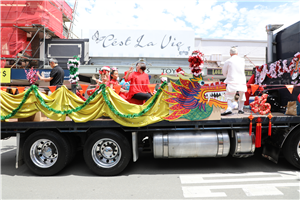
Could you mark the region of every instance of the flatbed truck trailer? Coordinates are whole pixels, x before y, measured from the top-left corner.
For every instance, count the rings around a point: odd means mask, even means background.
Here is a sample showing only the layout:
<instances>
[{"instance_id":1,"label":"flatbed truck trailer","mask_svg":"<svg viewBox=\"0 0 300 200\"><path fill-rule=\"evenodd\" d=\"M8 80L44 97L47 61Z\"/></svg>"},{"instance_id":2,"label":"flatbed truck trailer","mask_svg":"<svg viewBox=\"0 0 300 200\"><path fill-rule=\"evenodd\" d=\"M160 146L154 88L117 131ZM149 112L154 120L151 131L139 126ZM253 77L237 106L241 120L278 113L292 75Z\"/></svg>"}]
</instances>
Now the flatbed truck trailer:
<instances>
[{"instance_id":1,"label":"flatbed truck trailer","mask_svg":"<svg viewBox=\"0 0 300 200\"><path fill-rule=\"evenodd\" d=\"M300 170L300 116L285 115L281 113L272 112L271 127L269 132L270 120L266 115L254 115L255 118L262 117L261 125L253 121L252 132L249 118L250 110L238 115L236 110L233 115L223 117L219 120L183 121L170 121L166 120L135 128L121 125L111 119L99 119L77 124L69 118L62 122L50 120L37 122L22 122L14 121L1 123L1 139L13 136L17 136L16 168L25 162L31 171L40 175L54 175L64 168L74 157L78 149L82 149L85 161L89 168L98 175L115 175L121 173L131 160L137 162L140 152L152 153L155 158L178 158L221 157L232 156L238 158L245 158L253 155L255 151L257 138L255 138L256 129L261 128L261 140L262 156L276 163L280 160L278 156L283 155L287 161ZM268 39L268 63L286 58L290 61L295 53L300 51L298 38L299 34L300 21L278 33L274 38L272 34L272 25L267 25ZM269 79L268 84L282 84L283 80L279 79ZM289 93L280 95L290 101ZM298 97L299 93L295 86L294 92ZM274 51L273 45L276 45L277 52ZM286 105L285 101L282 105Z\"/></svg>"},{"instance_id":2,"label":"flatbed truck trailer","mask_svg":"<svg viewBox=\"0 0 300 200\"><path fill-rule=\"evenodd\" d=\"M131 161L136 162L140 153L152 153L155 158L188 158L211 157L223 157L232 156L238 158L245 158L253 155L255 151L255 133L256 122L253 120L253 131L251 135L249 133L249 117L250 111L246 111L245 114L238 114L236 110L232 116L224 116L219 120L185 121L163 121L142 127L126 127L121 125L110 119L99 119L83 123L76 123L70 119L60 122L51 120L36 122L22 122L14 121L1 123L1 139L17 136L16 167L18 167L25 162L31 171L39 175L54 175L64 168L75 156L77 150L83 149L84 159L89 168L95 173L99 175L116 175L122 172ZM281 154L292 164L300 170L300 116L290 116L279 113L272 113L272 135L268 137L269 119L265 116L261 116L262 140L261 138L262 150L262 156L276 163L277 163Z\"/></svg>"}]
</instances>

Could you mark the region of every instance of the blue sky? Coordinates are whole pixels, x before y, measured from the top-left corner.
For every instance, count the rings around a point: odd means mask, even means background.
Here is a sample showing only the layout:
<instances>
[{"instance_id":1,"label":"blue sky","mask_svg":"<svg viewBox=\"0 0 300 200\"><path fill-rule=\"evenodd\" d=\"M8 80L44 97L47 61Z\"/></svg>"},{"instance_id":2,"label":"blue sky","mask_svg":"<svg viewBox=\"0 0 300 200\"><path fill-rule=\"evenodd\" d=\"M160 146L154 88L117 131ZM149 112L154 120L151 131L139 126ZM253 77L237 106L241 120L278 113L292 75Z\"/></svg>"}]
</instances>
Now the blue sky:
<instances>
[{"instance_id":1,"label":"blue sky","mask_svg":"<svg viewBox=\"0 0 300 200\"><path fill-rule=\"evenodd\" d=\"M288 26L300 20L300 5L299 0L294 0L278 1L274 0L252 1L238 0L234 1L216 0L78 0L77 14L74 29L75 34L81 37L81 29L127 29L178 30L183 30L190 29L194 30L196 37L208 38L235 39L266 40L265 26L268 24L284 24L283 28ZM67 0L72 7L75 0Z\"/></svg>"}]
</instances>

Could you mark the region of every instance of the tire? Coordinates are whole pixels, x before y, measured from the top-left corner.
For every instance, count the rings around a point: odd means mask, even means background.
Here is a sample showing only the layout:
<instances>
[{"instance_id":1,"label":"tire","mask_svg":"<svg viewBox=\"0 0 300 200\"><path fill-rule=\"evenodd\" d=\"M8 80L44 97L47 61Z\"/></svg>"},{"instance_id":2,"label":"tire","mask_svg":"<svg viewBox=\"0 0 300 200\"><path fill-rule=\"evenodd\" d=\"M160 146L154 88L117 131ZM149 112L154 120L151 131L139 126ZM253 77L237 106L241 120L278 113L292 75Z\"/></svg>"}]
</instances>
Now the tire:
<instances>
[{"instance_id":1,"label":"tire","mask_svg":"<svg viewBox=\"0 0 300 200\"><path fill-rule=\"evenodd\" d=\"M68 143L69 143L70 149L70 154L69 158L68 163L71 163L75 157L77 152L77 141L75 137L76 137L75 134L71 133L65 135Z\"/></svg>"},{"instance_id":2,"label":"tire","mask_svg":"<svg viewBox=\"0 0 300 200\"><path fill-rule=\"evenodd\" d=\"M284 156L288 162L299 169L300 169L300 128L296 128L298 129L293 130L293 132L289 134L289 135L284 144L283 148L283 152Z\"/></svg>"},{"instance_id":3,"label":"tire","mask_svg":"<svg viewBox=\"0 0 300 200\"><path fill-rule=\"evenodd\" d=\"M70 160L70 148L69 144L66 139L66 138L57 133L53 131L45 130L40 130L30 135L26 140L23 147L23 152L24 160L26 164L32 172L38 175L47 175L45 176L53 175L57 173L63 169Z\"/></svg>"},{"instance_id":4,"label":"tire","mask_svg":"<svg viewBox=\"0 0 300 200\"><path fill-rule=\"evenodd\" d=\"M120 173L125 169L129 162L131 158L131 148L129 143L126 137L120 133L116 131L110 130L100 130L102 131L97 131L92 134L87 140L85 144L83 154L84 152L84 158L86 163L91 170L98 175L102 175L107 176L116 175Z\"/></svg>"}]
</instances>

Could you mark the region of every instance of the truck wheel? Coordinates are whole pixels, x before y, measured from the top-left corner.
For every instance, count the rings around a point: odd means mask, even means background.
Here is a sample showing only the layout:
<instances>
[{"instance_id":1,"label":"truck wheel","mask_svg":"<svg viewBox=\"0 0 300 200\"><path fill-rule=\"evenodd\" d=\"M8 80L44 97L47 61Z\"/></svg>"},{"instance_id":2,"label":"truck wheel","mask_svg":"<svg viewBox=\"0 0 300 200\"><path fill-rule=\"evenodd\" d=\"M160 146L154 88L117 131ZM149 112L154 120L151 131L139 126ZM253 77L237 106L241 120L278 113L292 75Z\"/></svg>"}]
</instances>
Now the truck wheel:
<instances>
[{"instance_id":1,"label":"truck wheel","mask_svg":"<svg viewBox=\"0 0 300 200\"><path fill-rule=\"evenodd\" d=\"M288 162L289 162L293 165L299 169L300 169L300 129L295 129L288 137L285 142L283 148L283 153Z\"/></svg>"},{"instance_id":2,"label":"truck wheel","mask_svg":"<svg viewBox=\"0 0 300 200\"><path fill-rule=\"evenodd\" d=\"M86 163L91 170L95 173L99 175L116 175L123 171L130 161L131 157L130 145L126 137L118 132L110 130L104 130L100 131L95 131L87 140L84 147L84 158Z\"/></svg>"},{"instance_id":3,"label":"truck wheel","mask_svg":"<svg viewBox=\"0 0 300 200\"><path fill-rule=\"evenodd\" d=\"M46 130L42 130L34 133L27 138L25 142L23 151L24 155L24 160L27 165L31 171L38 175L53 175L57 173L63 169L66 165L70 159L69 160L70 154L70 148L66 139L57 133L53 131Z\"/></svg>"},{"instance_id":4,"label":"truck wheel","mask_svg":"<svg viewBox=\"0 0 300 200\"><path fill-rule=\"evenodd\" d=\"M71 134L66 134L65 137L66 135L66 140L69 144L70 148L70 154L69 158L68 163L71 163L75 157L77 152L77 141L75 137L76 137L75 135L70 133Z\"/></svg>"}]
</instances>

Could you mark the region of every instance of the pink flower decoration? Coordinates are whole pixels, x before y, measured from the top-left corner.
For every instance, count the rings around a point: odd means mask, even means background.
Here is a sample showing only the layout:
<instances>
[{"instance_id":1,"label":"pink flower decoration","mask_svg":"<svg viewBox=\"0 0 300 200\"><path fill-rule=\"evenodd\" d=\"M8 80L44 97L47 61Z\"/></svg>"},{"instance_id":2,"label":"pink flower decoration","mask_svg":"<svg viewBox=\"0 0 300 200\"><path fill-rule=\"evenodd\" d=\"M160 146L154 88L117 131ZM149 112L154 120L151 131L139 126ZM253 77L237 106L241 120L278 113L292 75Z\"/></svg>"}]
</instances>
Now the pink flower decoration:
<instances>
[{"instance_id":1,"label":"pink flower decoration","mask_svg":"<svg viewBox=\"0 0 300 200\"><path fill-rule=\"evenodd\" d=\"M29 80L30 84L34 84L38 79L37 73L36 70L33 70L33 66L31 69L27 71L25 70L27 80Z\"/></svg>"}]
</instances>

